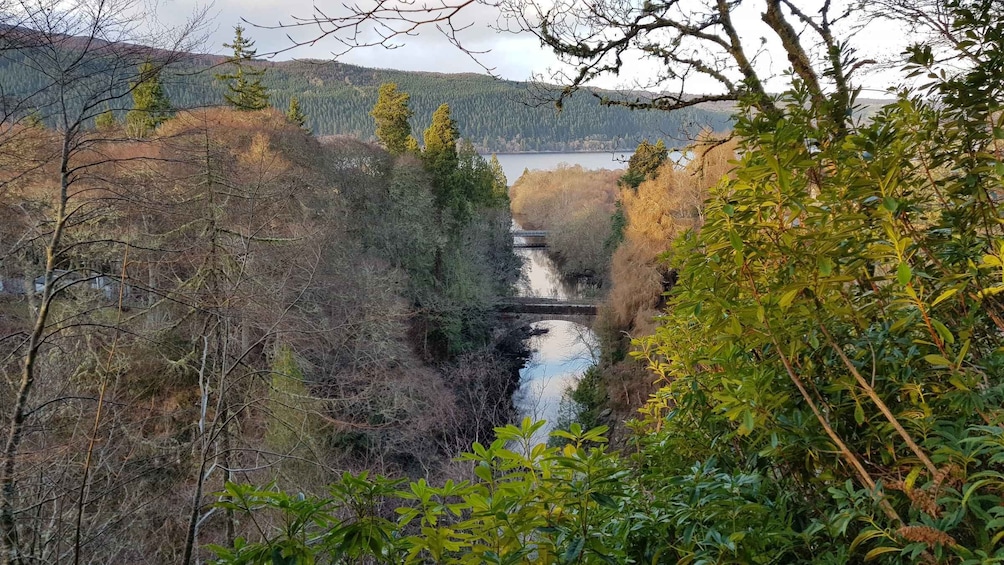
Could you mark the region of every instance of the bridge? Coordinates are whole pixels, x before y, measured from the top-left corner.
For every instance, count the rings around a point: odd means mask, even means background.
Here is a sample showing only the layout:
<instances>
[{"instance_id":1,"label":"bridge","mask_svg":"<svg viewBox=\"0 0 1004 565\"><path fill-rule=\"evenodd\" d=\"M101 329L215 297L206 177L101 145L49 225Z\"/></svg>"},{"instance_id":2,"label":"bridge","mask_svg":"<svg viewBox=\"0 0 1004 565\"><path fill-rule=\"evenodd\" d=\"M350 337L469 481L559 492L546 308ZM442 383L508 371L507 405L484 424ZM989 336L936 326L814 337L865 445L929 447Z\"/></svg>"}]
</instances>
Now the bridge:
<instances>
[{"instance_id":1,"label":"bridge","mask_svg":"<svg viewBox=\"0 0 1004 565\"><path fill-rule=\"evenodd\" d=\"M547 247L546 240L548 233L546 230L513 230L512 235L514 239L513 248L540 248Z\"/></svg>"},{"instance_id":2,"label":"bridge","mask_svg":"<svg viewBox=\"0 0 1004 565\"><path fill-rule=\"evenodd\" d=\"M511 297L497 304L495 309L505 317L517 318L522 322L527 324L540 321L551 320L560 320L574 322L586 326L590 326L597 313L597 302L581 299L567 300L533 297Z\"/></svg>"}]
</instances>

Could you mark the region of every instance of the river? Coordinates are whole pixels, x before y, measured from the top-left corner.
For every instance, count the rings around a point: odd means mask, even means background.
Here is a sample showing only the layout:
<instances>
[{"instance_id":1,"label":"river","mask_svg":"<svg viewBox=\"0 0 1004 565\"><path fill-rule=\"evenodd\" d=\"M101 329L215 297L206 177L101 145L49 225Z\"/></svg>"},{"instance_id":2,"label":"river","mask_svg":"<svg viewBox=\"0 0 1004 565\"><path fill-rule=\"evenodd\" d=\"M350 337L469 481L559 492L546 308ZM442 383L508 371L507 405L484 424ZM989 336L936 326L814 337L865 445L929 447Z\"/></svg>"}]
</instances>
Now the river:
<instances>
[{"instance_id":1,"label":"river","mask_svg":"<svg viewBox=\"0 0 1004 565\"><path fill-rule=\"evenodd\" d=\"M562 403L564 393L588 367L594 364L598 349L597 340L591 329L573 322L557 320L548 320L530 324L534 329L545 331L531 338L530 346L533 352L529 362L520 372L520 386L514 397L514 403L521 417L528 416L536 420L546 420L547 424L536 435L535 440L542 443L547 441L547 435L558 421L562 410L570 410L570 406ZM562 280L555 265L542 248L522 248L515 251L523 258L523 270L517 293L521 296L565 299L581 297L579 289Z\"/></svg>"},{"instance_id":2,"label":"river","mask_svg":"<svg viewBox=\"0 0 1004 565\"><path fill-rule=\"evenodd\" d=\"M548 422L535 436L536 442L546 442L550 432L563 416L567 420L571 414L561 414L575 409L567 402L562 403L566 391L598 357L598 341L590 328L573 322L557 320L548 320L531 324L534 329L544 331L531 338L532 357L520 373L520 386L513 399L521 419L525 416ZM509 182L514 183L525 170L553 170L562 164L579 165L587 169L625 169L632 152L608 152L497 154L498 159ZM523 248L515 250L523 259L523 269L517 292L518 296L565 299L580 298L582 290L579 286L562 279L555 265L543 248ZM514 229L520 228L514 223Z\"/></svg>"}]
</instances>

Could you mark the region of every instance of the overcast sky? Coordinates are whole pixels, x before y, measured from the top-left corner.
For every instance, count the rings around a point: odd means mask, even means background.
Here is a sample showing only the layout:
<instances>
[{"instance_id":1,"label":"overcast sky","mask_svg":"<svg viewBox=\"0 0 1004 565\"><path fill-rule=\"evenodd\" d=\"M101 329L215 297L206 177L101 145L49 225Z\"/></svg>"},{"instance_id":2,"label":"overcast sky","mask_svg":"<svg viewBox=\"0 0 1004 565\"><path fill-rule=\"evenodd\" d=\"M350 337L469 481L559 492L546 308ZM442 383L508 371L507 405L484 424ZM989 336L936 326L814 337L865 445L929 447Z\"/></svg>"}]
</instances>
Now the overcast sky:
<instances>
[{"instance_id":1,"label":"overcast sky","mask_svg":"<svg viewBox=\"0 0 1004 565\"><path fill-rule=\"evenodd\" d=\"M477 56L479 61L505 79L526 80L536 75L548 76L552 70L560 67L560 62L532 36L498 32L491 27L497 16L492 9L476 4L462 12L460 24L472 24L460 36L468 49L485 52ZM357 49L337 57L338 61L370 67L451 73L458 72L486 72L478 63L449 43L443 35L430 26L416 37L409 37L402 47L390 50L379 47ZM244 20L263 26L292 21L292 16L308 16L313 13L312 0L215 0L210 9L212 22L205 52L223 54L227 51L221 45L233 38L233 26ZM865 57L897 54L907 42L902 33L894 27L878 25L854 37L855 45ZM259 53L284 50L290 46L287 31L300 40L316 35L311 29L275 30L244 25L249 28L245 35L254 39ZM652 64L634 61L619 77L610 77L593 84L607 88L630 88L651 74ZM330 59L343 47L332 39L313 46L302 47L277 55L278 59L303 58ZM159 18L166 23L178 22L198 8L198 0L162 0L158 9ZM756 39L764 35L758 13L750 11L735 18L747 36ZM864 96L878 96L895 79L892 73L877 73L863 81L870 90ZM341 9L342 0L315 0L327 13L332 14ZM788 66L785 60L771 61L769 53L763 58L775 73ZM687 91L709 90L713 86L694 84Z\"/></svg>"}]
</instances>

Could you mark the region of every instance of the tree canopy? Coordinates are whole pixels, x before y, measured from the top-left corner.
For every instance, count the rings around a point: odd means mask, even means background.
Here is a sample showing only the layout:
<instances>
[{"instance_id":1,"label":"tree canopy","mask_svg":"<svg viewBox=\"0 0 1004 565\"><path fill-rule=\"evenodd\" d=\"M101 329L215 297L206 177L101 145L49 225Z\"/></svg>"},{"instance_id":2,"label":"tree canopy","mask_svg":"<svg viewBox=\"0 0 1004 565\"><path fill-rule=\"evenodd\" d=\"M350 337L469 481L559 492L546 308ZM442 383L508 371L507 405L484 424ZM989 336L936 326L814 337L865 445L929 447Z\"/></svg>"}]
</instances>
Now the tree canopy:
<instances>
[{"instance_id":1,"label":"tree canopy","mask_svg":"<svg viewBox=\"0 0 1004 565\"><path fill-rule=\"evenodd\" d=\"M310 129L306 126L307 118L301 108L298 97L294 96L290 98L289 106L286 113L286 117L289 122L300 127L309 133Z\"/></svg>"},{"instance_id":2,"label":"tree canopy","mask_svg":"<svg viewBox=\"0 0 1004 565\"><path fill-rule=\"evenodd\" d=\"M629 159L628 168L621 180L621 182L633 188L637 188L640 183L647 179L655 178L658 170L668 157L668 151L662 139L651 145L647 140L643 140Z\"/></svg>"},{"instance_id":3,"label":"tree canopy","mask_svg":"<svg viewBox=\"0 0 1004 565\"><path fill-rule=\"evenodd\" d=\"M126 114L126 126L132 136L145 137L171 116L171 106L160 80L160 68L148 61L143 63L139 69L139 79L132 87L133 108ZM108 115L102 115L106 125Z\"/></svg>"},{"instance_id":4,"label":"tree canopy","mask_svg":"<svg viewBox=\"0 0 1004 565\"><path fill-rule=\"evenodd\" d=\"M215 75L217 80L223 83L226 89L224 97L227 104L239 110L249 111L265 109L269 104L269 92L262 82L265 72L265 68L256 68L251 64L256 54L254 47L254 41L244 37L244 28L240 24L234 27L235 35L233 42L222 45L233 50L233 54L227 59L227 63L232 67L230 72Z\"/></svg>"},{"instance_id":5,"label":"tree canopy","mask_svg":"<svg viewBox=\"0 0 1004 565\"><path fill-rule=\"evenodd\" d=\"M370 113L376 122L376 137L387 149L391 154L401 154L408 150L408 142L411 135L411 127L409 121L414 114L407 105L411 95L405 92L399 92L395 83L385 83L380 86L377 101Z\"/></svg>"}]
</instances>

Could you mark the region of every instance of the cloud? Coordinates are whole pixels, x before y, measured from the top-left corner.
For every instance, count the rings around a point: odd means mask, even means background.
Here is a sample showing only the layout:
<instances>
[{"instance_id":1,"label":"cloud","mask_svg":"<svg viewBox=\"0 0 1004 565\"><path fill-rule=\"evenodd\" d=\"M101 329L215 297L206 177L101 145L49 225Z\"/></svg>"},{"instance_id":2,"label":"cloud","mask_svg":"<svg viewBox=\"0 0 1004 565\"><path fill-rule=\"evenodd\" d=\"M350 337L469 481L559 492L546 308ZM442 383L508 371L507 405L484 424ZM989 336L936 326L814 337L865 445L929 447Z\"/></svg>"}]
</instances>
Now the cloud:
<instances>
[{"instance_id":1,"label":"cloud","mask_svg":"<svg viewBox=\"0 0 1004 565\"><path fill-rule=\"evenodd\" d=\"M497 28L498 13L491 7L475 4L461 13L456 21L457 27L464 27L458 34L466 48L479 53L467 54L456 48L445 35L431 26L416 35L400 37L395 49L376 47L357 49L335 56L345 50L343 45L333 38L322 39L315 44L289 50L293 40L300 41L312 39L319 35L316 27L268 29L282 23L293 23L295 17L309 17L314 14L313 2L305 0L215 0L209 12L213 19L208 38L202 49L208 53L226 54L223 44L233 39L233 26L245 22L246 36L254 40L259 55L279 52L274 59L311 58L344 62L368 67L451 73L460 72L484 73L486 66L499 76L512 80L525 80L557 64L557 59L531 36L500 32ZM156 7L162 24L179 25L200 7L197 0L167 0ZM346 9L339 3L321 7L330 16L344 15Z\"/></svg>"},{"instance_id":2,"label":"cloud","mask_svg":"<svg viewBox=\"0 0 1004 565\"><path fill-rule=\"evenodd\" d=\"M526 80L535 76L552 76L552 71L568 68L532 35L500 32L507 22L499 20L498 8L474 2L462 10L455 21L456 26L463 28L457 36L469 50L481 52L472 57L456 48L443 33L430 26L423 28L419 34L399 38L397 49L374 47L353 50L337 57L339 61L368 67L451 73L460 72L484 73L484 67L492 69L496 75L512 80ZM295 17L311 17L314 13L314 3L310 0L215 0L210 12L216 25L204 47L207 52L224 54L222 44L232 39L234 25L247 20L247 35L255 40L259 54L278 52L277 59L310 58L330 60L345 47L332 38L322 39L315 44L288 50L293 40L310 40L318 35L318 28L266 29L281 23L292 23ZM625 67L619 75L606 77L592 83L603 88L654 88L649 79L658 75L660 62L645 59L629 53L625 55ZM854 37L853 45L869 56L878 53L898 53L907 40L900 28L888 23L879 23ZM775 41L768 39L766 46L756 57L757 64L777 79L767 82L770 89L782 88L786 80L779 76L788 66ZM741 24L741 35L754 46L761 37L773 37L760 20L758 6L742 5L734 20ZM181 24L198 6L199 0L165 0L159 6L159 14L165 23ZM885 89L895 76L888 73L877 73L865 78L865 86L877 90ZM317 4L330 16L344 15L346 10L340 1ZM710 82L687 84L691 93L716 91L718 85ZM662 88L671 89L676 85L664 84Z\"/></svg>"}]
</instances>

